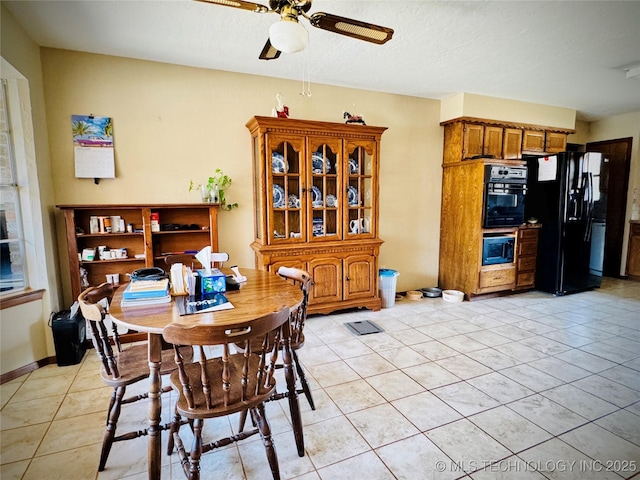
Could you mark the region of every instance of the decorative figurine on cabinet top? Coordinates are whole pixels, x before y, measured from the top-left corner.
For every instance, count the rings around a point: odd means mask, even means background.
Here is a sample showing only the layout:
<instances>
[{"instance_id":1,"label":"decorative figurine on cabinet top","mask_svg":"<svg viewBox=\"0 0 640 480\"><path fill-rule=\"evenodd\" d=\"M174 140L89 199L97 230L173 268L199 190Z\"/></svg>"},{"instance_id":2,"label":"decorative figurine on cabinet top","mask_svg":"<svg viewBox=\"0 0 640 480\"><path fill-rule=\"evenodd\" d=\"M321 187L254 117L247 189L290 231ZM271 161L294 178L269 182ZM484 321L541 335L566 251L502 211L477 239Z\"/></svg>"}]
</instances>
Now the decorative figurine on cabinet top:
<instances>
[{"instance_id":1,"label":"decorative figurine on cabinet top","mask_svg":"<svg viewBox=\"0 0 640 480\"><path fill-rule=\"evenodd\" d=\"M276 107L273 108L272 113L272 117L285 118L289 118L289 111L288 106L284 105L283 100L283 95L279 92L276 96L277 103Z\"/></svg>"},{"instance_id":2,"label":"decorative figurine on cabinet top","mask_svg":"<svg viewBox=\"0 0 640 480\"><path fill-rule=\"evenodd\" d=\"M346 119L345 123L348 124L357 124L366 125L365 121L361 115L353 115L346 111L343 114L343 118Z\"/></svg>"}]
</instances>

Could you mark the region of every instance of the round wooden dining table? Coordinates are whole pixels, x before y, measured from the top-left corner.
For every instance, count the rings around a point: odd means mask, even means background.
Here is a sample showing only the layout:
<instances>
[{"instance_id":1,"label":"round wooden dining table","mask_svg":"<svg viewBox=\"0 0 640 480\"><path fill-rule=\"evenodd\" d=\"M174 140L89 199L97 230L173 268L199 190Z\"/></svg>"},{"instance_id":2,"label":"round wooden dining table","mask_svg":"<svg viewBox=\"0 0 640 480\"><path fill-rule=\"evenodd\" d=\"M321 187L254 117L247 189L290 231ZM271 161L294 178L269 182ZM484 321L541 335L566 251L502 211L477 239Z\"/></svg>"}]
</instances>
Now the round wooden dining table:
<instances>
[{"instance_id":1,"label":"round wooden dining table","mask_svg":"<svg viewBox=\"0 0 640 480\"><path fill-rule=\"evenodd\" d=\"M177 297L169 303L144 306L121 306L122 294L126 285L120 286L114 294L109 311L113 321L119 326L148 334L148 353L150 373L149 384L148 478L156 480L161 478L161 432L160 428L161 406L160 392L161 388L160 370L162 351L162 329L170 323L175 322L186 324L199 323L227 325L231 328L241 328L246 322L287 307L292 310L301 304L303 296L300 288L273 273L260 270L242 268L240 273L248 279L236 290L226 291L225 295L234 308L230 309L181 316L176 301L180 301L182 297ZM227 274L232 272L222 269Z\"/></svg>"}]
</instances>

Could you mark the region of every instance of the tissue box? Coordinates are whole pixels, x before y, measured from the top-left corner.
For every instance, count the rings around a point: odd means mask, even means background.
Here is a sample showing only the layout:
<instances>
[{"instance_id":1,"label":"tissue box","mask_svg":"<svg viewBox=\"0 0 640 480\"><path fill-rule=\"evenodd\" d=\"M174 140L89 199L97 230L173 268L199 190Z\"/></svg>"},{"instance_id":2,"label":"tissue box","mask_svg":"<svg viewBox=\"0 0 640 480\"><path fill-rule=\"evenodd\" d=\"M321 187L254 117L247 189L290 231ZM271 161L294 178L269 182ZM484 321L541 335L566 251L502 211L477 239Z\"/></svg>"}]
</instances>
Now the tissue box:
<instances>
[{"instance_id":1,"label":"tissue box","mask_svg":"<svg viewBox=\"0 0 640 480\"><path fill-rule=\"evenodd\" d=\"M218 269L213 268L208 274L204 269L198 270L198 275L200 278L201 290L202 298L206 298L207 296L211 296L216 293L225 292L226 290L226 276Z\"/></svg>"}]
</instances>

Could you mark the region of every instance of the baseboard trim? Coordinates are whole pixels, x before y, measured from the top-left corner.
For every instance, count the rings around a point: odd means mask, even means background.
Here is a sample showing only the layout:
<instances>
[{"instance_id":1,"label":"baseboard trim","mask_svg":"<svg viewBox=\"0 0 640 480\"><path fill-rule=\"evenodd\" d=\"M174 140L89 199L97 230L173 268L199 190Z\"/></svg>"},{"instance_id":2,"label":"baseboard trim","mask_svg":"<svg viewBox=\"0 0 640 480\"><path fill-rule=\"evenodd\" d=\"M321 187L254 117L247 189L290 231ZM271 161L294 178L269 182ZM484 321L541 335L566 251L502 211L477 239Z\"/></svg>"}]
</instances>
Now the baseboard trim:
<instances>
[{"instance_id":1,"label":"baseboard trim","mask_svg":"<svg viewBox=\"0 0 640 480\"><path fill-rule=\"evenodd\" d=\"M3 384L31 372L36 370L44 366L56 363L56 357L47 357L14 370L0 375L0 384Z\"/></svg>"}]
</instances>

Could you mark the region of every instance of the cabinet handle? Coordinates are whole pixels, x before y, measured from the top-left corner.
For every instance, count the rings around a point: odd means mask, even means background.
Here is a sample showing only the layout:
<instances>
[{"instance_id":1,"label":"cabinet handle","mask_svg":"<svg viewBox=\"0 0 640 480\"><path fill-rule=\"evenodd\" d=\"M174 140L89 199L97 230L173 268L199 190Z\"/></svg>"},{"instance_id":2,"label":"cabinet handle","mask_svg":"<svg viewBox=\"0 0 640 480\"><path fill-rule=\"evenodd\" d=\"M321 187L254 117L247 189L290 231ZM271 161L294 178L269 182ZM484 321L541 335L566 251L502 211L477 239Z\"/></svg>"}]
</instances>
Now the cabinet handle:
<instances>
[{"instance_id":1,"label":"cabinet handle","mask_svg":"<svg viewBox=\"0 0 640 480\"><path fill-rule=\"evenodd\" d=\"M346 281L350 281L350 279L348 275L346 278Z\"/></svg>"}]
</instances>

